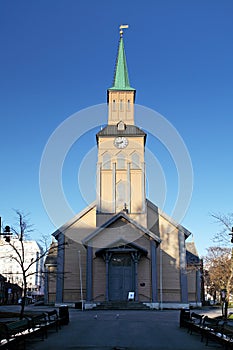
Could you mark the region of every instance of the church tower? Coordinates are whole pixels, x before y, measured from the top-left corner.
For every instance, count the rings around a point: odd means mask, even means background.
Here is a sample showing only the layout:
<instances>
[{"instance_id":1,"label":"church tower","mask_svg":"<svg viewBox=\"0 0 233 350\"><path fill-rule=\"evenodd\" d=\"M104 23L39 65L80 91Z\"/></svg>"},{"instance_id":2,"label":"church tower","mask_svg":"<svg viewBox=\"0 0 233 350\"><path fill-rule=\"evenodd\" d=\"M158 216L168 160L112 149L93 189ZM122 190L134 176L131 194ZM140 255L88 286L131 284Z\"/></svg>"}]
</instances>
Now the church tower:
<instances>
[{"instance_id":1,"label":"church tower","mask_svg":"<svg viewBox=\"0 0 233 350\"><path fill-rule=\"evenodd\" d=\"M136 90L130 86L123 37L123 31L121 30L114 75L113 86L107 90L108 112L108 125L96 135L98 148L97 181L97 223L101 225L102 219L106 219L106 215L115 214L121 211L125 211L130 217L136 220L141 224L146 225L146 208L145 175L144 150L146 138L146 134L134 124L134 106Z\"/></svg>"}]
</instances>

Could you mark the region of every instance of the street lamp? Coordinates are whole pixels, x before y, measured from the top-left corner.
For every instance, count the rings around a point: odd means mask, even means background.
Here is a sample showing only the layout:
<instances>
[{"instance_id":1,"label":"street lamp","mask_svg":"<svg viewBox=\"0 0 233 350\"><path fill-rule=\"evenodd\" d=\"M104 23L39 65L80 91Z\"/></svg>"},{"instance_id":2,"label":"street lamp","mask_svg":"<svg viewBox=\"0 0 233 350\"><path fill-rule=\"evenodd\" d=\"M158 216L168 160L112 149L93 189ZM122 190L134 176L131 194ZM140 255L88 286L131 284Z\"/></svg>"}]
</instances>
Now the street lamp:
<instances>
[{"instance_id":1,"label":"street lamp","mask_svg":"<svg viewBox=\"0 0 233 350\"><path fill-rule=\"evenodd\" d=\"M232 228L232 232L228 234L231 235L231 243L233 243L233 226Z\"/></svg>"},{"instance_id":2,"label":"street lamp","mask_svg":"<svg viewBox=\"0 0 233 350\"><path fill-rule=\"evenodd\" d=\"M228 293L228 296L227 293L225 299L224 297L223 300L222 313L224 314L224 318L226 319L228 315L227 316L228 312L228 304L230 292L230 288L228 288L229 290L225 292ZM232 276L233 264L233 247L231 250L231 274ZM229 232L229 234L231 237L231 243L233 243L233 226L230 234Z\"/></svg>"},{"instance_id":3,"label":"street lamp","mask_svg":"<svg viewBox=\"0 0 233 350\"><path fill-rule=\"evenodd\" d=\"M12 235L11 229L9 225L6 225L2 233L2 229L1 216L0 219L0 236L2 235L3 237L4 235L5 241L9 243L10 241L10 235Z\"/></svg>"}]
</instances>

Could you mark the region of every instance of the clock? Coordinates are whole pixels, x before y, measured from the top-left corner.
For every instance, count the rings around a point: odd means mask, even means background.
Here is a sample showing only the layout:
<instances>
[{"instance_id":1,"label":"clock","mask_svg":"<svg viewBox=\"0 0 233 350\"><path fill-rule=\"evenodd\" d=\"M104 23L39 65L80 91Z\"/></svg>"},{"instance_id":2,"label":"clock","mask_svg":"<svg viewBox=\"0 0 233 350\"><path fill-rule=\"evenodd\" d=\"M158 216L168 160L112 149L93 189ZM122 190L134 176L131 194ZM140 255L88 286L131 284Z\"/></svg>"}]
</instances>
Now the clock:
<instances>
[{"instance_id":1,"label":"clock","mask_svg":"<svg viewBox=\"0 0 233 350\"><path fill-rule=\"evenodd\" d=\"M127 147L128 143L128 142L127 138L123 137L116 137L114 141L114 146L120 149Z\"/></svg>"}]
</instances>

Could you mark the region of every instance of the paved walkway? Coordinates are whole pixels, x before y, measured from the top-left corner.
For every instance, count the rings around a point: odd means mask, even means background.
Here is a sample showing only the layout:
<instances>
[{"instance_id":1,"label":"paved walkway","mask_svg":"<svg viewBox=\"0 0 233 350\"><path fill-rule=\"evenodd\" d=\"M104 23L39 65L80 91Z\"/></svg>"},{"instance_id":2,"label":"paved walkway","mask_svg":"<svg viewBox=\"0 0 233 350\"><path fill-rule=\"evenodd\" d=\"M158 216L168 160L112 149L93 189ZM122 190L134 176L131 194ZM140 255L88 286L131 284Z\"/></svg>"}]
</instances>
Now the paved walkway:
<instances>
[{"instance_id":1,"label":"paved walkway","mask_svg":"<svg viewBox=\"0 0 233 350\"><path fill-rule=\"evenodd\" d=\"M28 344L27 349L34 350L43 350L52 349L61 350L65 349L70 350L126 350L198 350L219 348L219 345L211 343L211 347L207 347L200 340L200 335L191 335L187 333L187 329L179 327L179 319L180 311L175 310L153 311L123 311L83 311L70 309L70 324L62 326L61 330L57 334L54 330L49 331L48 338L43 341L38 341ZM215 316L220 315L220 310L212 310L212 315L211 312L199 310L199 312Z\"/></svg>"}]
</instances>

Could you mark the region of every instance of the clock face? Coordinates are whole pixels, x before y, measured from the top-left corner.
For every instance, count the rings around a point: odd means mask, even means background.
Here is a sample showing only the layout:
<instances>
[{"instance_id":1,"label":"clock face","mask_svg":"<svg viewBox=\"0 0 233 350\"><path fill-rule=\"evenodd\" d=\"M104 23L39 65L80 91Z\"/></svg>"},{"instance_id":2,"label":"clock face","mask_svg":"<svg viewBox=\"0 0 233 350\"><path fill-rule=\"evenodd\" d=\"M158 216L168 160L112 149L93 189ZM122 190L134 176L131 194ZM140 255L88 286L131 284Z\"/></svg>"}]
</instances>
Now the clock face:
<instances>
[{"instance_id":1,"label":"clock face","mask_svg":"<svg viewBox=\"0 0 233 350\"><path fill-rule=\"evenodd\" d=\"M120 149L127 147L128 143L128 142L127 138L123 137L116 137L114 141L115 148L116 147Z\"/></svg>"}]
</instances>

